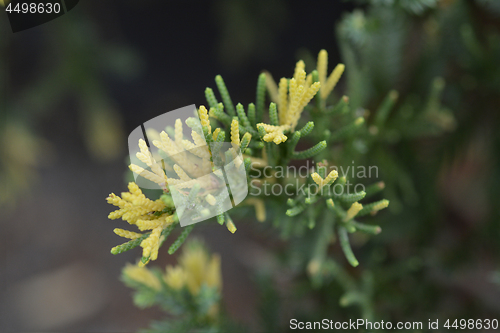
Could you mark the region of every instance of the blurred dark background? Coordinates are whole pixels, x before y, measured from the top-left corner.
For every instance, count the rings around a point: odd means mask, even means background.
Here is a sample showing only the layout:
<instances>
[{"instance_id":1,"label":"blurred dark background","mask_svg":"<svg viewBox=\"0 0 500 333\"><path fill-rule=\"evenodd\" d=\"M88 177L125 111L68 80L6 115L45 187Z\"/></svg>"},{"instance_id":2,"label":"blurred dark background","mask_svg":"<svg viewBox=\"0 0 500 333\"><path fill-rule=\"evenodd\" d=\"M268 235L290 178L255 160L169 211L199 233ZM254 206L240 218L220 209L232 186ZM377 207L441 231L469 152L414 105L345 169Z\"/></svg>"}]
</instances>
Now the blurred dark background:
<instances>
[{"instance_id":1,"label":"blurred dark background","mask_svg":"<svg viewBox=\"0 0 500 333\"><path fill-rule=\"evenodd\" d=\"M190 1L173 3L150 0L90 2L82 0L71 12L43 25L13 35L5 14L0 15L0 268L0 331L77 331L81 332L134 331L163 316L158 309L139 310L132 305L131 291L118 280L122 266L137 259L138 249L114 257L108 251L122 240L111 231L124 223L106 219L112 208L104 201L109 193L125 191L127 133L151 117L190 104L205 104L204 88L214 86L214 75L222 74L234 102L253 103L258 73L270 69L275 79L291 76L296 61L301 58L311 65L320 49L328 50L330 67L344 60L349 75L349 59L342 59L335 27L343 16L357 8L366 9L368 1L349 2L339 1ZM418 140L418 150L412 142L405 147L415 155L395 154L408 164L420 201L409 204L402 201L400 209L384 214L384 233L367 248L359 248L360 260L380 275L376 293L381 319L404 319L408 313L419 314L424 323L432 313L441 316L469 313L476 317L500 318L499 227L498 189L500 184L498 118L498 40L498 19L493 1L447 1L429 10L444 11L438 19L431 20L426 7L412 17L418 29L408 29L410 50L403 59L410 61L430 45L438 45L423 57L427 72L415 65L412 72L402 71L402 79L373 85L384 91L364 99L365 107L374 110L389 89L401 90L408 95L429 92L430 80L417 80L417 73L444 76L451 86L442 97L457 117L456 131L444 134L442 140ZM252 228L253 219L241 225L234 236L218 225L205 224L195 230L214 252L222 253L223 301L228 314L257 330L257 290L252 273L261 260L267 260L277 238L271 233ZM471 44L468 50L477 58L472 62L455 37L455 25L443 26L441 39L432 39L439 24L470 21L448 9L460 3L471 16L479 42L489 42L490 49ZM343 26L353 25L350 41L363 40L354 14ZM429 152L443 159L420 170L415 163L425 164ZM162 254L154 264L163 267L176 259ZM366 24L366 35L378 28ZM342 78L339 90L350 89ZM381 15L383 22L394 22L392 17ZM402 28L396 25L386 27L388 31ZM467 25L462 32L467 43L467 33Z\"/></svg>"}]
</instances>

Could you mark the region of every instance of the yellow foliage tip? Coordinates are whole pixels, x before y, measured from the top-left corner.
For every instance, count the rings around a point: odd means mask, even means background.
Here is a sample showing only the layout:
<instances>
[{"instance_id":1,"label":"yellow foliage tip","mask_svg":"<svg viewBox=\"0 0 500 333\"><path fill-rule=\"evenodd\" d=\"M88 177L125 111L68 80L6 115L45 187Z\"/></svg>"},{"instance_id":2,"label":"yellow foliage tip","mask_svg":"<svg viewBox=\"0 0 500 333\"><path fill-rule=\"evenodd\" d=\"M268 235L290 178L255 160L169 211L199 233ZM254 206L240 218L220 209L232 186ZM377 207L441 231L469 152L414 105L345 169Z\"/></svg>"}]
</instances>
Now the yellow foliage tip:
<instances>
[{"instance_id":1,"label":"yellow foliage tip","mask_svg":"<svg viewBox=\"0 0 500 333\"><path fill-rule=\"evenodd\" d=\"M112 231L114 231L114 233L121 237L127 238L130 239L134 239L138 238L142 236L142 234L125 230L124 229L116 228Z\"/></svg>"},{"instance_id":2,"label":"yellow foliage tip","mask_svg":"<svg viewBox=\"0 0 500 333\"><path fill-rule=\"evenodd\" d=\"M321 84L321 90L320 95L322 99L326 99L335 87L339 80L345 69L345 64L338 64L327 79L328 59L328 54L326 50L321 50L318 55L317 65L318 77Z\"/></svg>"},{"instance_id":3,"label":"yellow foliage tip","mask_svg":"<svg viewBox=\"0 0 500 333\"><path fill-rule=\"evenodd\" d=\"M129 166L130 170L139 175L147 179L156 183L161 186L164 190L167 189L165 185L167 178L163 170L159 165L154 159L148 148L146 143L143 139L139 139L139 147L141 152L136 154L137 158L151 168L151 171L146 170L139 166L132 164Z\"/></svg>"},{"instance_id":4,"label":"yellow foliage tip","mask_svg":"<svg viewBox=\"0 0 500 333\"><path fill-rule=\"evenodd\" d=\"M148 230L152 230L158 228L162 228L172 223L173 217L175 215L170 215L166 217L162 216L158 218L150 220L148 219L138 219L136 222L137 227L142 231Z\"/></svg>"},{"instance_id":5,"label":"yellow foliage tip","mask_svg":"<svg viewBox=\"0 0 500 333\"><path fill-rule=\"evenodd\" d=\"M158 255L159 246L160 240L160 236L163 229L160 225L152 231L149 237L142 241L140 245L143 249L143 257L150 257L150 260L156 260Z\"/></svg>"},{"instance_id":6,"label":"yellow foliage tip","mask_svg":"<svg viewBox=\"0 0 500 333\"><path fill-rule=\"evenodd\" d=\"M122 192L122 198L112 193L107 199L107 202L120 208L120 209L110 213L108 217L111 219L116 219L121 218L131 224L135 224L136 221L141 218L146 219L150 219L149 213L163 210L165 208L165 204L160 199L153 201L145 197L142 192L135 183L129 183L129 192Z\"/></svg>"},{"instance_id":7,"label":"yellow foliage tip","mask_svg":"<svg viewBox=\"0 0 500 333\"><path fill-rule=\"evenodd\" d=\"M347 212L344 221L348 221L352 219L362 210L363 206L358 202L354 202L356 203L353 203Z\"/></svg>"},{"instance_id":8,"label":"yellow foliage tip","mask_svg":"<svg viewBox=\"0 0 500 333\"><path fill-rule=\"evenodd\" d=\"M323 186L331 183L336 180L338 176L338 172L336 170L332 170L324 180L319 174L315 172L316 173L311 174L311 176L313 180L319 187L323 187Z\"/></svg>"},{"instance_id":9,"label":"yellow foliage tip","mask_svg":"<svg viewBox=\"0 0 500 333\"><path fill-rule=\"evenodd\" d=\"M260 123L256 125L258 127L262 126L266 132L268 134L264 135L263 140L267 142L274 142L275 144L279 144L286 141L288 139L286 135L282 133L290 128L290 125L275 126L263 123Z\"/></svg>"},{"instance_id":10,"label":"yellow foliage tip","mask_svg":"<svg viewBox=\"0 0 500 333\"><path fill-rule=\"evenodd\" d=\"M107 203L110 204L114 205L119 207L124 201L119 197L113 193L111 193L106 199Z\"/></svg>"},{"instance_id":11,"label":"yellow foliage tip","mask_svg":"<svg viewBox=\"0 0 500 333\"><path fill-rule=\"evenodd\" d=\"M280 121L281 125L285 123L286 114L288 106L288 99L287 101L288 93L288 81L286 78L282 78L279 83L278 98L278 117Z\"/></svg>"},{"instance_id":12,"label":"yellow foliage tip","mask_svg":"<svg viewBox=\"0 0 500 333\"><path fill-rule=\"evenodd\" d=\"M296 80L298 85L304 85L305 83L305 79L306 75L305 70L305 63L301 60L299 60L296 64L294 75L294 79Z\"/></svg>"},{"instance_id":13,"label":"yellow foliage tip","mask_svg":"<svg viewBox=\"0 0 500 333\"><path fill-rule=\"evenodd\" d=\"M180 119L176 119L174 127L175 131L174 136L175 142L179 148L182 148L182 141L184 137L183 132L183 127L182 122Z\"/></svg>"},{"instance_id":14,"label":"yellow foliage tip","mask_svg":"<svg viewBox=\"0 0 500 333\"><path fill-rule=\"evenodd\" d=\"M201 123L202 126L206 126L208 130L208 134L212 133L211 132L211 128L209 118L208 111L205 106L201 105L199 109L199 115Z\"/></svg>"},{"instance_id":15,"label":"yellow foliage tip","mask_svg":"<svg viewBox=\"0 0 500 333\"><path fill-rule=\"evenodd\" d=\"M389 201L384 199L379 203L373 207L372 212L374 212L387 208L389 204Z\"/></svg>"},{"instance_id":16,"label":"yellow foliage tip","mask_svg":"<svg viewBox=\"0 0 500 333\"><path fill-rule=\"evenodd\" d=\"M332 170L325 179L324 182L324 184L329 184L335 181L338 177L338 172L336 170Z\"/></svg>"},{"instance_id":17,"label":"yellow foliage tip","mask_svg":"<svg viewBox=\"0 0 500 333\"><path fill-rule=\"evenodd\" d=\"M159 175L150 171L146 170L138 165L132 164L130 166L129 164L129 169L134 173L159 185L163 188L165 188L165 185L167 181L167 177L164 175Z\"/></svg>"},{"instance_id":18,"label":"yellow foliage tip","mask_svg":"<svg viewBox=\"0 0 500 333\"><path fill-rule=\"evenodd\" d=\"M205 199L207 202L208 203L212 206L214 206L216 204L216 200L214 196L210 194L207 194L205 198Z\"/></svg>"},{"instance_id":19,"label":"yellow foliage tip","mask_svg":"<svg viewBox=\"0 0 500 333\"><path fill-rule=\"evenodd\" d=\"M142 284L157 291L161 290L161 284L158 278L147 268L129 264L123 269L123 274L130 279Z\"/></svg>"},{"instance_id":20,"label":"yellow foliage tip","mask_svg":"<svg viewBox=\"0 0 500 333\"><path fill-rule=\"evenodd\" d=\"M186 274L184 270L181 266L178 266L174 267L169 265L166 269L166 273L163 277L164 280L166 284L170 287L175 290L179 290L183 288L185 284L186 278L187 280Z\"/></svg>"},{"instance_id":21,"label":"yellow foliage tip","mask_svg":"<svg viewBox=\"0 0 500 333\"><path fill-rule=\"evenodd\" d=\"M233 119L231 125L231 140L232 144L239 146L240 146L239 127L239 123L237 119Z\"/></svg>"},{"instance_id":22,"label":"yellow foliage tip","mask_svg":"<svg viewBox=\"0 0 500 333\"><path fill-rule=\"evenodd\" d=\"M328 63L328 55L327 51L323 49L323 50L320 51L318 55L317 68L319 81L322 83L326 82L327 69Z\"/></svg>"},{"instance_id":23,"label":"yellow foliage tip","mask_svg":"<svg viewBox=\"0 0 500 333\"><path fill-rule=\"evenodd\" d=\"M209 256L202 244L195 241L190 241L183 248L183 252L179 258L179 265L174 267L167 266L163 279L168 286L175 290L180 290L185 287L189 293L194 296L198 295L203 285L210 287L215 287L220 290L222 286L222 282L220 268L220 257L216 255Z\"/></svg>"},{"instance_id":24,"label":"yellow foliage tip","mask_svg":"<svg viewBox=\"0 0 500 333\"><path fill-rule=\"evenodd\" d=\"M219 133L221 130L220 128L216 128L214 131L212 136L213 140L216 140L219 134Z\"/></svg>"},{"instance_id":25,"label":"yellow foliage tip","mask_svg":"<svg viewBox=\"0 0 500 333\"><path fill-rule=\"evenodd\" d=\"M227 221L226 224L227 228L230 232L234 234L235 233L237 229L233 222L231 221Z\"/></svg>"},{"instance_id":26,"label":"yellow foliage tip","mask_svg":"<svg viewBox=\"0 0 500 333\"><path fill-rule=\"evenodd\" d=\"M130 193L137 196L141 196L142 194L142 192L139 187L135 182L129 182L128 184L128 188Z\"/></svg>"},{"instance_id":27,"label":"yellow foliage tip","mask_svg":"<svg viewBox=\"0 0 500 333\"><path fill-rule=\"evenodd\" d=\"M319 174L315 172L316 173L311 174L311 176L313 180L317 185L321 187L322 186L323 180L322 178Z\"/></svg>"},{"instance_id":28,"label":"yellow foliage tip","mask_svg":"<svg viewBox=\"0 0 500 333\"><path fill-rule=\"evenodd\" d=\"M302 112L304 108L311 100L321 88L321 84L320 82L316 82L306 89L299 102L298 109L294 113L289 115L290 119L290 123L293 130L297 124Z\"/></svg>"},{"instance_id":29,"label":"yellow foliage tip","mask_svg":"<svg viewBox=\"0 0 500 333\"><path fill-rule=\"evenodd\" d=\"M245 147L240 147L243 149L247 147L248 147L249 144L252 138L252 135L248 132L244 134L242 138L242 142L243 142L247 141L245 142L247 143Z\"/></svg>"},{"instance_id":30,"label":"yellow foliage tip","mask_svg":"<svg viewBox=\"0 0 500 333\"><path fill-rule=\"evenodd\" d=\"M326 82L325 82L321 92L321 96L323 99L327 98L332 91L334 89L338 82L345 69L345 65L343 64L338 64L332 72Z\"/></svg>"}]
</instances>

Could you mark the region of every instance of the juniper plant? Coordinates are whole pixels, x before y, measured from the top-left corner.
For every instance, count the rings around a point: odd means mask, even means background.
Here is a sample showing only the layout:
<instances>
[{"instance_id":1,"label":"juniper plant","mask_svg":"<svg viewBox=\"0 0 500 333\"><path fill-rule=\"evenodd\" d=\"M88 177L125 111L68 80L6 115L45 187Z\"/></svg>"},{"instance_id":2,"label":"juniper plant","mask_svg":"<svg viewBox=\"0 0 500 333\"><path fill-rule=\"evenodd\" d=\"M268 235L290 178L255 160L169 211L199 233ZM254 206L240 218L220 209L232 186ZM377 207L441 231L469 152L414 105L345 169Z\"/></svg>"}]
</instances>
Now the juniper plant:
<instances>
[{"instance_id":1,"label":"juniper plant","mask_svg":"<svg viewBox=\"0 0 500 333\"><path fill-rule=\"evenodd\" d=\"M144 249L138 266L143 266L158 257L159 250L165 242L171 243L167 252L172 255L182 245L196 225L185 226L176 240L167 239L173 230L179 229L179 218L185 211L173 205L172 193L164 184L182 184L188 203L193 204L201 200L215 207L221 199L201 189L211 184L197 184L193 179L210 171L210 162L219 156L217 143L230 142L243 152L244 161L241 166L245 170L249 187L259 190L257 194L252 192L240 206L253 206L258 220L264 223L271 214L273 226L279 229L283 238L305 239L312 249L305 257L305 267L314 285L321 285L325 279L334 276L341 279L347 293L342 299L343 304L358 304L370 316L368 296L356 297L361 287L343 271L342 264L328 254L329 245L337 239L348 263L355 267L359 265L350 243L350 234L359 232L374 235L382 232L380 227L369 223L369 216L388 206L388 200L372 201L373 197L385 187L381 181L357 191L351 191L350 177L340 176L329 157L333 151L351 149L347 144L366 131L365 114L359 114L350 108L348 96L336 98L331 94L344 70L344 64L338 64L328 76L328 55L323 49L319 54L316 68L307 73L303 61L298 61L292 78L282 78L277 85L270 73L264 72L258 76L255 102L247 105L234 104L222 77L216 76L215 81L222 103L211 88L204 90L209 107L200 106L198 110L201 126L198 130L187 119L186 123L191 129L192 141L185 139L182 121L177 120L174 129L168 128L160 133L152 133L154 146L175 159L171 164L174 177L167 176L164 170L154 162L153 156L143 139L139 143L140 151L136 156L144 165L130 164L131 171L163 187L163 194L154 200L148 199L134 182L129 184L129 192L122 193L121 197L111 193L107 201L120 208L109 215L110 220L120 218L137 227L141 233L115 228L115 234L132 240L111 249L114 255L140 246ZM283 177L277 173L299 160L312 160L314 165L304 178ZM217 222L234 234L237 227L227 211L216 216ZM293 189L292 194L267 194L264 190L270 185ZM198 163L190 163L189 158L179 152L190 149ZM209 143L215 143L207 152L200 149L205 144L203 138Z\"/></svg>"}]
</instances>

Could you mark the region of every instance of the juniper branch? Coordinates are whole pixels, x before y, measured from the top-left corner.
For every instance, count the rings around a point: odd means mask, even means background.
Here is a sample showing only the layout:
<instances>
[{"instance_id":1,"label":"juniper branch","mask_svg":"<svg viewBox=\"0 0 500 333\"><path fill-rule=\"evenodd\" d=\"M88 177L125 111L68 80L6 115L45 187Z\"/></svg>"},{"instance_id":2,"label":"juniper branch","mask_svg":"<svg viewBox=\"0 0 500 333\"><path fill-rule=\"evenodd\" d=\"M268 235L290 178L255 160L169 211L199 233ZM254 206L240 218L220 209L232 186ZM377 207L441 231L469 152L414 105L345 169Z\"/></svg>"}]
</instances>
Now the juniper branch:
<instances>
[{"instance_id":1,"label":"juniper branch","mask_svg":"<svg viewBox=\"0 0 500 333\"><path fill-rule=\"evenodd\" d=\"M224 82L224 81L220 75L217 75L215 79L218 89L225 107L228 113L231 117L236 115L234 105Z\"/></svg>"},{"instance_id":2,"label":"juniper branch","mask_svg":"<svg viewBox=\"0 0 500 333\"><path fill-rule=\"evenodd\" d=\"M255 118L257 123L261 122L262 120L264 109L265 98L266 90L266 77L265 73L261 73L259 76L257 84L256 99L256 118Z\"/></svg>"},{"instance_id":3,"label":"juniper branch","mask_svg":"<svg viewBox=\"0 0 500 333\"><path fill-rule=\"evenodd\" d=\"M194 224L188 226L186 226L177 239L170 247L168 251L168 252L170 255L176 252L179 247L184 243L188 236L190 234L194 227Z\"/></svg>"},{"instance_id":4,"label":"juniper branch","mask_svg":"<svg viewBox=\"0 0 500 333\"><path fill-rule=\"evenodd\" d=\"M322 141L320 142L314 146L304 151L297 152L295 151L293 152L292 157L294 159L306 159L312 157L316 155L326 148L327 144L326 145L326 141Z\"/></svg>"}]
</instances>

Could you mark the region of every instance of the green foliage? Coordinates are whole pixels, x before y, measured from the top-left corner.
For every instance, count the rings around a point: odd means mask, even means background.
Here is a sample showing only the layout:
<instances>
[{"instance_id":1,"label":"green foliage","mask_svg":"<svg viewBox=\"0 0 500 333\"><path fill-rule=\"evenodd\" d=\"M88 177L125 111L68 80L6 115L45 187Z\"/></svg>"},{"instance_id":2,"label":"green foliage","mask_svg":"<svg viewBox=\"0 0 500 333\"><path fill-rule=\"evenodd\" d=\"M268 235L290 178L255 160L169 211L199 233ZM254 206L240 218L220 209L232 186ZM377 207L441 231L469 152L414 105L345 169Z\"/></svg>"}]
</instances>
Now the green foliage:
<instances>
[{"instance_id":1,"label":"green foliage","mask_svg":"<svg viewBox=\"0 0 500 333\"><path fill-rule=\"evenodd\" d=\"M486 207L473 200L477 192L460 192L461 200L451 199L458 192L442 189L452 183L461 183L469 177L474 184L485 178L490 185L483 194L487 197L498 197L499 175L498 145L499 139L497 128L500 120L496 111L500 72L497 63L500 56L498 25L498 2L486 0L461 1L397 1L372 0L363 2L367 6L344 16L337 29L342 57L348 70L345 94L349 96L351 107L369 110L364 135L353 141L352 146L363 149L347 149L347 160L360 158L378 166L386 187L384 194L391 202L390 208L395 215L387 215L382 238L375 238L370 249L375 251L370 259L378 302L378 316L386 318L388 313L396 320L434 316L477 317L490 310L487 305L462 300L452 309L438 307L445 302L455 302L452 293L435 280L426 277L429 272L444 272L447 279L456 276L476 273L475 266L487 252L497 259L490 249L498 250L498 214L497 204L488 199L491 215L479 217ZM469 169L453 176L448 173L457 166L482 164L467 157L467 151L478 142L478 136L489 142L496 142L478 154L495 165L488 173L481 175ZM465 210L473 211L474 227L467 228L467 237L455 236L460 234L458 222L465 223ZM444 234L454 235L444 250L441 243ZM367 195L377 195L377 183L366 188ZM369 216L370 205L365 205L357 216ZM402 248L409 250L403 256L399 253ZM394 88L399 93L391 98ZM494 246L487 250L483 243ZM376 255L377 250L384 255ZM404 296L396 296L403 291Z\"/></svg>"},{"instance_id":2,"label":"green foliage","mask_svg":"<svg viewBox=\"0 0 500 333\"><path fill-rule=\"evenodd\" d=\"M340 240L341 247L349 263L354 267L358 266L359 264L358 260L355 257L353 252L352 251L351 247L347 233L347 229L343 226L338 227L338 232Z\"/></svg>"},{"instance_id":3,"label":"green foliage","mask_svg":"<svg viewBox=\"0 0 500 333\"><path fill-rule=\"evenodd\" d=\"M152 307L150 306L157 305L167 312L181 318L180 320L173 320L166 321L161 325L174 325L175 328L178 325L191 329L198 327L202 328L206 327L210 308L217 305L220 299L220 293L214 288L210 288L204 285L200 288L199 294L195 295L190 294L187 290L175 290L166 285L161 278L161 273L155 270L153 274L157 275L161 283L161 289L157 290L132 279L125 274L122 275L123 282L129 287L135 290L133 299L135 304L141 308ZM158 323L153 325L152 330L157 328Z\"/></svg>"},{"instance_id":4,"label":"green foliage","mask_svg":"<svg viewBox=\"0 0 500 333\"><path fill-rule=\"evenodd\" d=\"M140 245L140 243L150 235L150 232L142 235L141 237L137 238L125 243L112 248L111 251L112 254L117 255L115 254L120 254L127 251L135 248Z\"/></svg>"},{"instance_id":5,"label":"green foliage","mask_svg":"<svg viewBox=\"0 0 500 333\"><path fill-rule=\"evenodd\" d=\"M185 247L181 256L188 263L179 265L175 268L168 266L165 274L157 268L151 269L129 265L123 269L121 279L126 285L134 290L133 300L137 307L144 308L154 306L159 306L173 317L152 323L150 328L140 332L217 332L235 329L242 330L228 319L224 312L220 311L220 300L221 296L220 285L220 263L211 258L203 244L197 240L191 240ZM187 276L191 274L197 276Z\"/></svg>"},{"instance_id":6,"label":"green foliage","mask_svg":"<svg viewBox=\"0 0 500 333\"><path fill-rule=\"evenodd\" d=\"M256 101L256 115L255 119L256 123L258 123L262 121L262 116L263 118L265 100L266 88L266 75L263 73L259 75L259 76L257 84Z\"/></svg>"},{"instance_id":7,"label":"green foliage","mask_svg":"<svg viewBox=\"0 0 500 333\"><path fill-rule=\"evenodd\" d=\"M229 116L235 116L235 108L225 84L221 76L219 74L215 79L217 86L222 98L224 106L228 112Z\"/></svg>"},{"instance_id":8,"label":"green foliage","mask_svg":"<svg viewBox=\"0 0 500 333\"><path fill-rule=\"evenodd\" d=\"M194 227L194 225L190 225L186 227L185 227L177 239L170 247L168 251L169 254L172 254L176 252L180 246L184 243L188 236L190 234Z\"/></svg>"},{"instance_id":9,"label":"green foliage","mask_svg":"<svg viewBox=\"0 0 500 333\"><path fill-rule=\"evenodd\" d=\"M415 205L419 200L415 183L410 176L411 167L408 162L407 155L403 153L395 154L393 150L386 147L401 147L416 139L434 137L450 132L456 128L456 119L447 107L440 105L445 84L439 73L434 74L430 71L418 71L419 66L425 66L416 61L406 64L403 60L410 46L412 23L412 15L420 15L424 9L435 7L435 1L416 1L411 4L404 1L372 2L365 13L358 11L346 15L338 27L337 33L347 68L347 91L351 107L358 108L365 106L376 111L368 116L365 133L352 143L357 149L353 149L347 158L367 161L378 166L387 187L386 194L391 201L391 209L395 212L399 212L405 204ZM419 86L404 79L406 75L414 72L418 78ZM403 91L398 92L393 90L396 86ZM418 88L421 93L409 92ZM424 100L421 96L427 96Z\"/></svg>"},{"instance_id":10,"label":"green foliage","mask_svg":"<svg viewBox=\"0 0 500 333\"><path fill-rule=\"evenodd\" d=\"M372 0L364 1L365 7L344 16L337 29L340 50L347 69L344 96L336 93L323 100L318 93L305 109L296 131L284 130L287 140L279 144L263 140L268 132L259 123L279 124L279 104L269 103L262 92L265 74L258 77L255 104L237 104L231 113L232 101L220 76L215 80L223 103L219 103L211 88L205 92L215 123L225 127L227 133L234 117L239 121L241 133L252 134L252 140L245 140L245 166L249 179L258 183L261 189L290 184L294 179L275 176L280 167L301 163L300 158L314 159L316 172L324 180L329 173L328 165L345 166L355 161L358 165L377 166L376 179L367 179L357 174L346 173L324 185L322 192L309 176L293 186L295 194L290 197L284 194L264 196L268 219L284 241L282 250L277 251L285 272L290 273L291 289L287 296L300 303L305 296L317 302L315 310L295 309L294 315L314 320L322 317L384 319L389 316L401 320L426 318L440 311L436 295L444 293L442 286L424 273L423 267L445 278L446 283L453 280L448 270L458 274L463 257L484 239L490 247L498 248L498 211L494 209L481 227L468 227L462 239L446 252L439 248L438 231L446 228L441 221L445 213L437 184L443 184L443 165L463 150L463 143L479 132L491 141L491 147L500 147L497 132L496 100L490 97L499 93L500 37L488 24L472 18L481 10L490 10L492 16L499 15L492 0L438 2L429 0ZM281 291L274 287L274 277L269 273L258 278L262 326L271 331L280 331L276 308L281 310ZM499 192L500 178L496 170L491 175L487 199L494 208ZM471 313L477 317L481 308L472 300L467 307L457 308L455 313L465 317ZM266 161L273 170L266 176L251 161ZM231 220L228 214L220 214L216 220L223 225ZM377 212L389 205L395 217ZM230 137L221 131L216 141L229 141ZM354 203L363 204L354 216L350 210ZM312 82L318 82L318 71L311 70ZM351 191L356 184L364 185L363 189ZM490 161L499 170L498 158ZM499 282L494 274L491 281Z\"/></svg>"}]
</instances>

